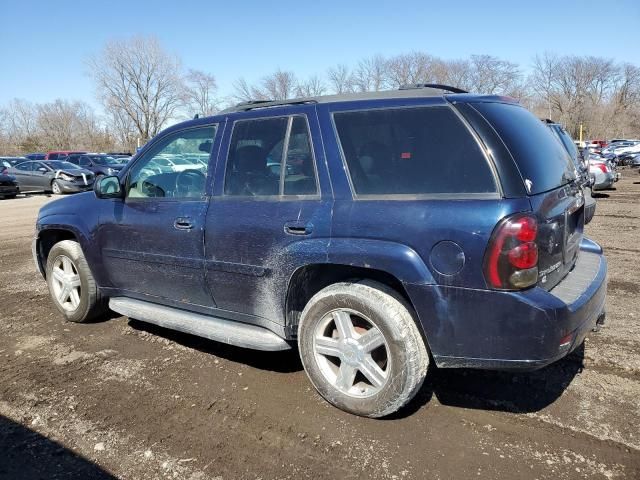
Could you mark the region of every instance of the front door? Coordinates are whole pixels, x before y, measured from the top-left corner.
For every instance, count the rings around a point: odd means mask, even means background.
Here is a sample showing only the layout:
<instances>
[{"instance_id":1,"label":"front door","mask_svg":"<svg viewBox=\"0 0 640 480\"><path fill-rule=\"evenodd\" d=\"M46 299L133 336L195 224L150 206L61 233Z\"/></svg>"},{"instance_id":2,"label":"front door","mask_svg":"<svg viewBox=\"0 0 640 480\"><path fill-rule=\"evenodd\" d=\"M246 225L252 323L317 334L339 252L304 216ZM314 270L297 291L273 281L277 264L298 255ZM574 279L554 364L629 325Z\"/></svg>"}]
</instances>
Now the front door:
<instances>
[{"instance_id":1,"label":"front door","mask_svg":"<svg viewBox=\"0 0 640 480\"><path fill-rule=\"evenodd\" d=\"M138 156L126 175L124 200L115 200L105 209L98 235L103 261L113 288L129 296L170 304L210 307L214 304L205 281L204 264L204 225L208 204L207 192L209 175L214 169L210 167L210 154L216 135L217 125L205 125L171 132L157 139ZM193 167L177 171L158 171L154 166L157 159L172 159L189 160Z\"/></svg>"},{"instance_id":2,"label":"front door","mask_svg":"<svg viewBox=\"0 0 640 480\"><path fill-rule=\"evenodd\" d=\"M329 236L331 209L330 187L321 149L312 147L320 145L314 106L302 110L304 114L276 116L269 112L263 113L264 117L235 121L226 133L221 151L228 154L220 158L214 195L208 212L205 232L207 279L217 303L218 308L241 315L234 317L278 331L285 323L285 298L287 282L297 267L315 253L322 258Z\"/></svg>"}]
</instances>

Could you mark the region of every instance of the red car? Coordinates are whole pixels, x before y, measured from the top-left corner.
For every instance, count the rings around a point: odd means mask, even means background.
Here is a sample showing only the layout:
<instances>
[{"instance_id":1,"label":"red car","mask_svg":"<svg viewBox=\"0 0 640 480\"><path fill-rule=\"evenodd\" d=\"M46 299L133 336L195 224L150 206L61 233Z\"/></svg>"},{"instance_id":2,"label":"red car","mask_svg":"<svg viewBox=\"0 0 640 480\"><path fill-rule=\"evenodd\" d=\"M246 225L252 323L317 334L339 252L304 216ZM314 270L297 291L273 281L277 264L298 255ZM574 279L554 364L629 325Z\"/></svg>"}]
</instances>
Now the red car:
<instances>
[{"instance_id":1,"label":"red car","mask_svg":"<svg viewBox=\"0 0 640 480\"><path fill-rule=\"evenodd\" d=\"M599 145L600 148L605 148L608 144L609 143L605 140L592 140L590 143Z\"/></svg>"},{"instance_id":2,"label":"red car","mask_svg":"<svg viewBox=\"0 0 640 480\"><path fill-rule=\"evenodd\" d=\"M62 151L49 151L45 156L45 160L63 160L70 154L74 153L79 154L83 154L87 152L81 151L60 150Z\"/></svg>"}]
</instances>

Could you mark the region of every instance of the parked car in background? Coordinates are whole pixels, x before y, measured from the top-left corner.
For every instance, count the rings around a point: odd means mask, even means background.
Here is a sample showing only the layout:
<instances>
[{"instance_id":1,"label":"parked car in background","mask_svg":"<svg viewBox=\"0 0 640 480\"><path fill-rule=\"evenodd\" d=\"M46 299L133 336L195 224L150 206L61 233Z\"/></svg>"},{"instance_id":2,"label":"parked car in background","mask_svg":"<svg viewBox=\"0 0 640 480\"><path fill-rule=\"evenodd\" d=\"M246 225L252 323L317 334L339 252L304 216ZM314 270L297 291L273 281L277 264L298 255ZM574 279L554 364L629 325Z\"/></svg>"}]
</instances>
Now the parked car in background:
<instances>
[{"instance_id":1,"label":"parked car in background","mask_svg":"<svg viewBox=\"0 0 640 480\"><path fill-rule=\"evenodd\" d=\"M59 194L86 191L92 188L94 181L94 173L71 163L63 161L27 161L16 165L8 170L8 173L15 176L20 186L21 191L40 191L51 192Z\"/></svg>"},{"instance_id":2,"label":"parked car in background","mask_svg":"<svg viewBox=\"0 0 640 480\"><path fill-rule=\"evenodd\" d=\"M584 223L588 224L592 219L595 214L596 207L596 203L591 194L592 181L590 175L588 162L579 150L571 137L561 125L549 119L544 119L543 121L570 156L581 180L585 201L585 208Z\"/></svg>"},{"instance_id":3,"label":"parked car in background","mask_svg":"<svg viewBox=\"0 0 640 480\"><path fill-rule=\"evenodd\" d=\"M86 153L82 154L72 153L66 159L66 161L93 172L97 178L104 176L117 174L126 164L122 159L103 154Z\"/></svg>"},{"instance_id":4,"label":"parked car in background","mask_svg":"<svg viewBox=\"0 0 640 480\"><path fill-rule=\"evenodd\" d=\"M634 168L639 167L640 167L640 154L635 154L629 161L628 165Z\"/></svg>"},{"instance_id":5,"label":"parked car in background","mask_svg":"<svg viewBox=\"0 0 640 480\"><path fill-rule=\"evenodd\" d=\"M30 160L44 160L46 156L46 153L27 153L29 154L25 154L24 157Z\"/></svg>"},{"instance_id":6,"label":"parked car in background","mask_svg":"<svg viewBox=\"0 0 640 480\"><path fill-rule=\"evenodd\" d=\"M15 177L9 174L9 169L12 166L6 161L0 159L0 198L5 199L15 198L20 191L18 183Z\"/></svg>"},{"instance_id":7,"label":"parked car in background","mask_svg":"<svg viewBox=\"0 0 640 480\"><path fill-rule=\"evenodd\" d=\"M607 164L607 162L601 159L595 158L589 158L589 172L592 178L592 186L593 190L603 190L611 188L617 180L616 172L613 171L611 166Z\"/></svg>"},{"instance_id":8,"label":"parked car in background","mask_svg":"<svg viewBox=\"0 0 640 480\"><path fill-rule=\"evenodd\" d=\"M12 166L27 160L29 160L25 157L1 156L3 157L0 157L0 163L4 163L5 162L11 165Z\"/></svg>"},{"instance_id":9,"label":"parked car in background","mask_svg":"<svg viewBox=\"0 0 640 480\"><path fill-rule=\"evenodd\" d=\"M46 279L53 304L68 321L83 322L103 315L107 308L122 315L242 347L270 351L298 348L306 374L317 391L334 406L359 415L379 418L397 411L419 391L431 361L441 368L532 369L543 367L569 354L604 317L607 265L600 246L583 236L584 196L570 156L538 118L508 97L471 95L449 87L412 86L398 91L350 94L286 101L244 103L213 116L176 124L149 141L118 176L103 177L92 192L48 203L39 210L33 248L36 265ZM206 167L144 175L158 159L188 158L209 151Z\"/></svg>"},{"instance_id":10,"label":"parked car in background","mask_svg":"<svg viewBox=\"0 0 640 480\"><path fill-rule=\"evenodd\" d=\"M47 160L65 160L68 155L74 153L78 154L87 153L83 151L77 151L63 150L61 151L50 151L46 154L44 159Z\"/></svg>"}]
</instances>

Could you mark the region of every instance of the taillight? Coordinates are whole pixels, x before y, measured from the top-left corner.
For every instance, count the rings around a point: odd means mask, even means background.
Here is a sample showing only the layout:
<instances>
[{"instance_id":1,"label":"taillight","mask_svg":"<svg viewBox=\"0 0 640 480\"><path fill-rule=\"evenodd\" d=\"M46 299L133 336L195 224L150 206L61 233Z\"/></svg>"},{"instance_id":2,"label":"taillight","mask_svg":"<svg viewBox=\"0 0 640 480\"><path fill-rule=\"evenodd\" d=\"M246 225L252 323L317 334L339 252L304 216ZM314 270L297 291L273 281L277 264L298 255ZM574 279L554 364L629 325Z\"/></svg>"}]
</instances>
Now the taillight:
<instances>
[{"instance_id":1,"label":"taillight","mask_svg":"<svg viewBox=\"0 0 640 480\"><path fill-rule=\"evenodd\" d=\"M512 290L525 288L536 284L538 275L538 248L536 243L537 233L537 219L531 215L525 214L516 214L502 220L492 234L485 256L485 276L489 286L496 289Z\"/></svg>"},{"instance_id":2,"label":"taillight","mask_svg":"<svg viewBox=\"0 0 640 480\"><path fill-rule=\"evenodd\" d=\"M3 167L0 171L0 174L3 175L8 175L8 169L7 167Z\"/></svg>"},{"instance_id":3,"label":"taillight","mask_svg":"<svg viewBox=\"0 0 640 480\"><path fill-rule=\"evenodd\" d=\"M595 166L599 168L603 173L608 173L609 170L608 169L607 165L603 163L596 163Z\"/></svg>"}]
</instances>

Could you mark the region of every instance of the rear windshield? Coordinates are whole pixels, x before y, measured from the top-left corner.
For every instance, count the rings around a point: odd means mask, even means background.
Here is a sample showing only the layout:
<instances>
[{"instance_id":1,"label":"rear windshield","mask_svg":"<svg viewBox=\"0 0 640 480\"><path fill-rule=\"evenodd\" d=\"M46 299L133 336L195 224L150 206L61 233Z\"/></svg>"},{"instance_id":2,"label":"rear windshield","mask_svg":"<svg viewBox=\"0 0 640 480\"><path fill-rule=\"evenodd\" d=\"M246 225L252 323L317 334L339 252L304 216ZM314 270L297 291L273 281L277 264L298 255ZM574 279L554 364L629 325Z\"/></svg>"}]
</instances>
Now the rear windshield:
<instances>
[{"instance_id":1,"label":"rear windshield","mask_svg":"<svg viewBox=\"0 0 640 480\"><path fill-rule=\"evenodd\" d=\"M499 103L477 103L473 105L489 121L500 136L513 156L516 162L530 194L536 194L555 189L576 179L575 170L571 158L561 143L557 141L547 126L526 109L518 105Z\"/></svg>"},{"instance_id":2,"label":"rear windshield","mask_svg":"<svg viewBox=\"0 0 640 480\"><path fill-rule=\"evenodd\" d=\"M421 107L342 112L334 113L334 121L356 195L379 195L462 194L496 192L496 187L491 169L479 146L468 130L449 107Z\"/></svg>"}]
</instances>

